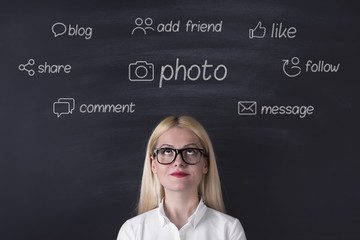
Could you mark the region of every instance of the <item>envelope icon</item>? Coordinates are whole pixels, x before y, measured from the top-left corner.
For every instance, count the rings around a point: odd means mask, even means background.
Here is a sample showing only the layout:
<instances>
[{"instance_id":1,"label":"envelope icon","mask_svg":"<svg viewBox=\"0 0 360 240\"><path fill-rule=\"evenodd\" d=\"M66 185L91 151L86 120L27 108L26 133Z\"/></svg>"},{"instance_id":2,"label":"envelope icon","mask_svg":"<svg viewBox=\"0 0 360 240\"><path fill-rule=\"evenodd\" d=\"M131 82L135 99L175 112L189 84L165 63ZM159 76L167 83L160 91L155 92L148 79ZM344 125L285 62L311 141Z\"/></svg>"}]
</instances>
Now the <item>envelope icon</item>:
<instances>
[{"instance_id":1,"label":"envelope icon","mask_svg":"<svg viewBox=\"0 0 360 240\"><path fill-rule=\"evenodd\" d=\"M257 102L255 101L239 101L238 104L238 114L241 115L256 115L257 113Z\"/></svg>"}]
</instances>

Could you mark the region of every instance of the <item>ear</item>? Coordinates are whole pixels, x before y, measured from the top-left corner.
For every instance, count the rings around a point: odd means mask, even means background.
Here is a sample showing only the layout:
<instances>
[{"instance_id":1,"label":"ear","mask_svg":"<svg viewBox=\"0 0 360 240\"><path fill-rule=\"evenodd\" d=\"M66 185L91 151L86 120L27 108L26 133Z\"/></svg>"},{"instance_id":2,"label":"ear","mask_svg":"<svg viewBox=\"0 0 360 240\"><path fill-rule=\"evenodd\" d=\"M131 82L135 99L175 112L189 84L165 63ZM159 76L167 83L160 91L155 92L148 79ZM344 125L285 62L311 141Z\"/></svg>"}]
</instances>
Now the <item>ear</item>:
<instances>
[{"instance_id":1,"label":"ear","mask_svg":"<svg viewBox=\"0 0 360 240\"><path fill-rule=\"evenodd\" d=\"M203 168L203 173L204 175L208 173L209 168L208 167L209 164L207 163L209 162L208 158L205 158L205 162Z\"/></svg>"},{"instance_id":2,"label":"ear","mask_svg":"<svg viewBox=\"0 0 360 240\"><path fill-rule=\"evenodd\" d=\"M154 158L152 157L154 156L150 156L151 165L151 169L154 174L157 174L156 162Z\"/></svg>"}]
</instances>

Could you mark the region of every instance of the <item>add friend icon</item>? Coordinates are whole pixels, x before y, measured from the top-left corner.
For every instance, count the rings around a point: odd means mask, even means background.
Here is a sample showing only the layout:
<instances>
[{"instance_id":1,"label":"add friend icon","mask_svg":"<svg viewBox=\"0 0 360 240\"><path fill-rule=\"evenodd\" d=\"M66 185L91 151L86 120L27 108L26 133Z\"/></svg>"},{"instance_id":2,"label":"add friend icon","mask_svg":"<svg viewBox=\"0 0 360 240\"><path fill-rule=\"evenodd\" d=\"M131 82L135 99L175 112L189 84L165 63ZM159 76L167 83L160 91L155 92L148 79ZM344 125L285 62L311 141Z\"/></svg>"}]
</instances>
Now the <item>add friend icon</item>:
<instances>
[{"instance_id":1,"label":"add friend icon","mask_svg":"<svg viewBox=\"0 0 360 240\"><path fill-rule=\"evenodd\" d=\"M155 31L154 28L151 27L153 23L153 20L151 18L147 18L144 20L141 18L137 18L135 21L135 23L136 27L132 30L132 34L133 36L135 32L141 32L145 35L147 34L147 30L150 30ZM142 26L145 24L145 27Z\"/></svg>"}]
</instances>

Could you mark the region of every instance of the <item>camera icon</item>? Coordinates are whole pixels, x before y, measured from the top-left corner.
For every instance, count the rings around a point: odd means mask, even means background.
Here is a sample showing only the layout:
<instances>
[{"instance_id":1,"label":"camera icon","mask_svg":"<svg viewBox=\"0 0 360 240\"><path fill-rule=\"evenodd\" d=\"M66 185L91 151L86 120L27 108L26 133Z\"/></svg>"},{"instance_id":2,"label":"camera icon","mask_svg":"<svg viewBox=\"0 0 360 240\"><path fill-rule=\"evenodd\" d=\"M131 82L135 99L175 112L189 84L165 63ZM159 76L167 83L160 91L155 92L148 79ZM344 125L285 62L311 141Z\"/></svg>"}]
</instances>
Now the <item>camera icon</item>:
<instances>
[{"instance_id":1,"label":"camera icon","mask_svg":"<svg viewBox=\"0 0 360 240\"><path fill-rule=\"evenodd\" d=\"M154 64L146 62L147 61L137 61L134 63L129 64L129 80L132 81L153 81L154 79Z\"/></svg>"}]
</instances>

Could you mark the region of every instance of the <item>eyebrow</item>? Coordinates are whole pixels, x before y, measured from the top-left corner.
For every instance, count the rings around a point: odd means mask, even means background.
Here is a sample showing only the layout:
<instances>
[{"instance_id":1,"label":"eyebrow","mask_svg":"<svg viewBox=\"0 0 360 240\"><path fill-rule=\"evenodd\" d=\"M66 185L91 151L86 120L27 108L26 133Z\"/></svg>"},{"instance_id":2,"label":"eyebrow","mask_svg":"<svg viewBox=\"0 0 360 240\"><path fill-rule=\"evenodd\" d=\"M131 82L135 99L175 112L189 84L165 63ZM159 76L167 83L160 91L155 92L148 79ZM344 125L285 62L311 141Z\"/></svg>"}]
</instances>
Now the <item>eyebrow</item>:
<instances>
[{"instance_id":1,"label":"eyebrow","mask_svg":"<svg viewBox=\"0 0 360 240\"><path fill-rule=\"evenodd\" d=\"M184 148L194 146L198 148L198 145L194 143L189 143L191 144L187 144L182 147ZM169 147L174 148L174 146L170 144L163 144L159 147L161 148L165 147Z\"/></svg>"}]
</instances>

